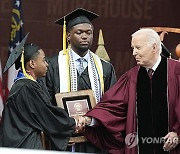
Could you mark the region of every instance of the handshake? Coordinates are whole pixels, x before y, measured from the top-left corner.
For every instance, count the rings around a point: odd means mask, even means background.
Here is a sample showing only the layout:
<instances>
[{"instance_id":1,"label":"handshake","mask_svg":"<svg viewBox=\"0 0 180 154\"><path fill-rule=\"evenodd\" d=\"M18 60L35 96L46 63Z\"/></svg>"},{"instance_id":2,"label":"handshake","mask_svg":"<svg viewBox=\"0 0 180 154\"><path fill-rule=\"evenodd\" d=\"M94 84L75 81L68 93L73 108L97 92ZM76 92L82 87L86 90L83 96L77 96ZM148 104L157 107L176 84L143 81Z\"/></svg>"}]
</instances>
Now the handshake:
<instances>
[{"instance_id":1,"label":"handshake","mask_svg":"<svg viewBox=\"0 0 180 154\"><path fill-rule=\"evenodd\" d=\"M76 125L75 129L75 133L83 133L85 129L85 126L90 125L92 120L92 118L90 117L85 116L81 116L77 115L78 116L72 117L75 119Z\"/></svg>"}]
</instances>

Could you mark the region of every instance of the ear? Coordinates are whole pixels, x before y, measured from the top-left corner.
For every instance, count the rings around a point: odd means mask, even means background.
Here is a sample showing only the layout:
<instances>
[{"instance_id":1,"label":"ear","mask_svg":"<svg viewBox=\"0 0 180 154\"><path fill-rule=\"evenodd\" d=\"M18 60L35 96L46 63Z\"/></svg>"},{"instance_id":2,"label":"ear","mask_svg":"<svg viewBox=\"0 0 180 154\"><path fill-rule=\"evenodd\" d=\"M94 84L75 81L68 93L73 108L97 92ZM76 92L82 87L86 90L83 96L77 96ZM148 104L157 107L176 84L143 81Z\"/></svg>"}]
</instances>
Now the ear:
<instances>
[{"instance_id":1,"label":"ear","mask_svg":"<svg viewBox=\"0 0 180 154\"><path fill-rule=\"evenodd\" d=\"M34 69L35 67L35 61L34 60L30 60L29 63L30 68Z\"/></svg>"},{"instance_id":2,"label":"ear","mask_svg":"<svg viewBox=\"0 0 180 154\"><path fill-rule=\"evenodd\" d=\"M156 53L157 51L157 44L155 42L153 45L153 52Z\"/></svg>"}]
</instances>

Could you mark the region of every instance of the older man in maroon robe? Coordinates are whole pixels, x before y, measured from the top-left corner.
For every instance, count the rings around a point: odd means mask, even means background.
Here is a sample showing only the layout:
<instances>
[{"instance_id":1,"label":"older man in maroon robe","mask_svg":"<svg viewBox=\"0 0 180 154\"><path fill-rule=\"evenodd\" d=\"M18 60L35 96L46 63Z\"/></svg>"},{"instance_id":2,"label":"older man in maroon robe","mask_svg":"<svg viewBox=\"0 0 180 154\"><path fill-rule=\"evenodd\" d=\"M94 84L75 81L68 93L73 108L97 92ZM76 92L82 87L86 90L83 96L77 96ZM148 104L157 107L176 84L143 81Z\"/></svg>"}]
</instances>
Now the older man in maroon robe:
<instances>
[{"instance_id":1,"label":"older man in maroon robe","mask_svg":"<svg viewBox=\"0 0 180 154\"><path fill-rule=\"evenodd\" d=\"M131 45L133 49L133 55L137 62L137 66L133 68L120 77L117 83L108 91L104 95L101 101L90 111L86 114L85 118L86 124L90 124L90 126L86 126L85 130L85 134L89 141L101 148L106 150L110 153L119 154L175 154L180 154L179 138L180 132L180 62L160 56L162 50L160 38L154 30L150 29L142 29L132 34L132 40ZM94 121L97 123L92 127ZM151 74L147 73L151 72Z\"/></svg>"}]
</instances>

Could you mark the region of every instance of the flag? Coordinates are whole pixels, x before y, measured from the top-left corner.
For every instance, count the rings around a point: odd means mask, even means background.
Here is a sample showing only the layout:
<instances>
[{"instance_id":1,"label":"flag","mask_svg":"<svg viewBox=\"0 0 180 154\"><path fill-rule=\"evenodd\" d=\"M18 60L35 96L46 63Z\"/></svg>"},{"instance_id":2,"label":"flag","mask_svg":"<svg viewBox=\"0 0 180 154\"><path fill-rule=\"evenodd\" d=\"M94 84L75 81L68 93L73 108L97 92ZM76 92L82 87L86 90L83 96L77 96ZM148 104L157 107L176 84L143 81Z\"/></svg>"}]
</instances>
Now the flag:
<instances>
[{"instance_id":1,"label":"flag","mask_svg":"<svg viewBox=\"0 0 180 154\"><path fill-rule=\"evenodd\" d=\"M2 73L1 60L0 61L0 120L1 122L2 113L4 105L3 102L3 95L2 82Z\"/></svg>"},{"instance_id":2,"label":"flag","mask_svg":"<svg viewBox=\"0 0 180 154\"><path fill-rule=\"evenodd\" d=\"M11 26L10 38L9 47L9 55L10 53L11 51L12 53L13 48L21 42L24 37L24 32L22 16L22 9L21 0L13 0L12 16L11 23L12 21ZM17 74L17 72L15 68L15 65L13 65L8 71L8 77L6 83L7 81L7 86L5 92L6 90L6 99L8 94L8 93L12 85Z\"/></svg>"}]
</instances>

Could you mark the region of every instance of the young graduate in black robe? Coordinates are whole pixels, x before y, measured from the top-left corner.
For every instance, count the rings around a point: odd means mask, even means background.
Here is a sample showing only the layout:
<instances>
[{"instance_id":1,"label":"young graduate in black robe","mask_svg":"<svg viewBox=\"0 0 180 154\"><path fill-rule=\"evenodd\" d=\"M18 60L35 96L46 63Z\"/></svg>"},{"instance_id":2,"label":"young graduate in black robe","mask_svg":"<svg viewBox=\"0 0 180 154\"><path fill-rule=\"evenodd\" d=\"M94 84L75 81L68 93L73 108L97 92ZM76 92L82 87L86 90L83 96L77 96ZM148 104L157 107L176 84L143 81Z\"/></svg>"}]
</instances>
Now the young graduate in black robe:
<instances>
[{"instance_id":1,"label":"young graduate in black robe","mask_svg":"<svg viewBox=\"0 0 180 154\"><path fill-rule=\"evenodd\" d=\"M69 117L66 112L62 109L51 105L49 97L46 94L36 80L39 77L45 76L47 69L48 64L46 63L44 51L35 44L28 44L24 46L24 50L22 53L23 47L22 43L16 47L10 56L6 66L5 71L14 63L16 63L16 67L21 68L18 77L12 87L4 109L2 117L2 121L0 125L0 147L28 148L29 149L43 149L43 146L41 133L43 132L50 142L52 149L59 150L65 150L70 137L74 131L75 125L75 120ZM20 64L20 58L21 56L21 61L25 61Z\"/></svg>"},{"instance_id":2,"label":"young graduate in black robe","mask_svg":"<svg viewBox=\"0 0 180 154\"><path fill-rule=\"evenodd\" d=\"M48 65L49 63L48 71L46 77L46 85L51 96L53 100L54 105L56 105L55 94L61 92L68 92L68 90L61 87L68 85L69 81L72 87L72 80L76 77L77 86L77 90L83 90L90 89L94 90L94 86L91 80L93 74L90 74L91 71L89 67L94 67L95 72L96 76L95 77L98 83L97 83L100 93L98 94L102 96L101 91L106 92L116 81L116 77L115 73L114 68L111 63L101 59L90 50L92 44L93 38L93 32L94 28L91 21L98 17L98 15L94 13L83 9L79 8L54 22L57 24L64 25L64 18L66 22L67 40L68 46L67 50L63 48L58 54L48 59ZM82 73L79 73L78 69L79 65L79 58L83 58L85 59L83 63L84 69ZM63 75L68 77L70 81L60 79L63 78ZM103 80L103 85L99 83L102 76ZM72 73L74 70L74 66L77 76ZM66 75L66 70L69 70L70 74ZM92 65L90 65L91 59L92 54ZM62 61L65 59L70 59L67 61ZM71 86L70 91L74 90ZM64 65L68 62L68 66ZM101 77L101 73L102 71L102 75Z\"/></svg>"},{"instance_id":3,"label":"young graduate in black robe","mask_svg":"<svg viewBox=\"0 0 180 154\"><path fill-rule=\"evenodd\" d=\"M93 26L91 22L94 19L98 17L98 15L92 12L79 8L65 16L54 22L61 25L65 24L64 23L64 18L67 24L65 25L67 33L67 41L69 45L67 49L63 46L63 50L53 57L49 59L49 63L48 71L46 77L46 85L53 101L52 101L56 106L55 94L58 93L75 91L91 89L94 91L97 102L99 101L104 92L108 90L116 81L115 71L111 63L108 62L101 59L90 50L92 44L93 38ZM81 143L75 145L75 152L99 152L99 150L89 143ZM84 57L83 66L84 64L84 69L82 73L79 72L79 64L80 66L79 59Z\"/></svg>"}]
</instances>

